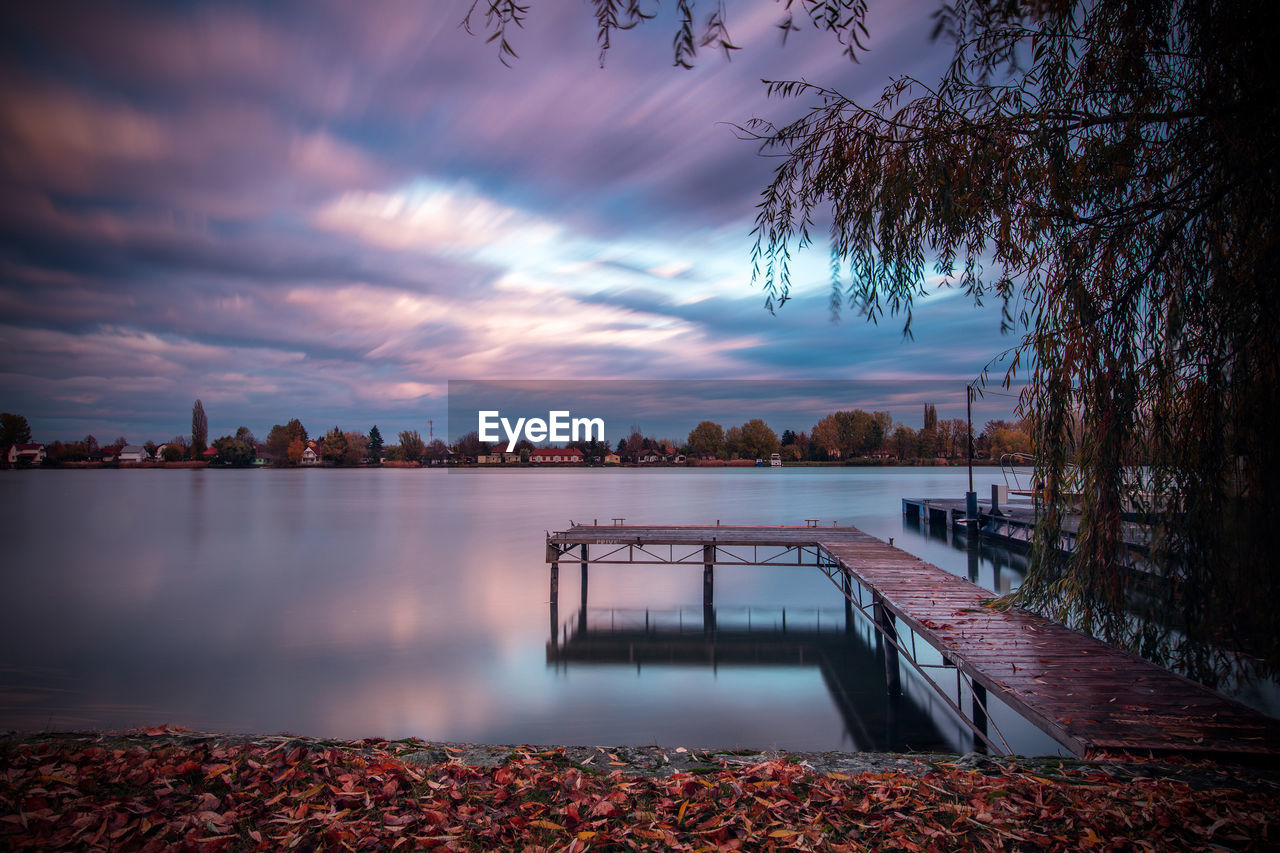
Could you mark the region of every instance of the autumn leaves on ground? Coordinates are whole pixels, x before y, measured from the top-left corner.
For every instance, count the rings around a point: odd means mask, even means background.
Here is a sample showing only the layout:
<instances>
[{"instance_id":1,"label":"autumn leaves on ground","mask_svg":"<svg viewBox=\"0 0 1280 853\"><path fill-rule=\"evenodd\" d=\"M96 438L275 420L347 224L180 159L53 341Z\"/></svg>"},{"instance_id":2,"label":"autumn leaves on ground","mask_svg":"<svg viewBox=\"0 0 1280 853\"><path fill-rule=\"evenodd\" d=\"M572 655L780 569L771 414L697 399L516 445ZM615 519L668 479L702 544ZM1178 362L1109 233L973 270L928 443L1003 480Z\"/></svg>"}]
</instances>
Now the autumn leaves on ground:
<instances>
[{"instance_id":1,"label":"autumn leaves on ground","mask_svg":"<svg viewBox=\"0 0 1280 853\"><path fill-rule=\"evenodd\" d=\"M956 761L920 762L917 772L822 773L786 759L715 766L664 776L635 775L602 751L600 762L573 762L563 750L513 749L500 766L483 768L419 742L324 743L293 738L229 739L173 736L170 730L151 730L124 737L60 736L0 739L0 847L16 849L136 850L415 849L509 850L729 850L1210 849L1274 849L1280 842L1274 784L1209 785L1136 773L1121 776L1086 765L1076 769L995 761L974 769Z\"/></svg>"}]
</instances>

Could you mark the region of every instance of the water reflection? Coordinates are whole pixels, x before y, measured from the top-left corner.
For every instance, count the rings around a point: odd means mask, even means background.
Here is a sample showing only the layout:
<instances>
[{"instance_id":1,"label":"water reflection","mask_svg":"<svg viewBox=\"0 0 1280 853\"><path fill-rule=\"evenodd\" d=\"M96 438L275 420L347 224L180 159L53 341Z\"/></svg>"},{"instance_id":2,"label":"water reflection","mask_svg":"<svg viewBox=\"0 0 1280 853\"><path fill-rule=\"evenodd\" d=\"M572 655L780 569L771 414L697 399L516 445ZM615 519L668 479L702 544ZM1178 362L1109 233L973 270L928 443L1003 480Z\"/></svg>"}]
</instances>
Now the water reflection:
<instances>
[{"instance_id":1,"label":"water reflection","mask_svg":"<svg viewBox=\"0 0 1280 853\"><path fill-rule=\"evenodd\" d=\"M842 611L779 609L755 607L726 609L707 606L699 610L639 610L608 608L579 611L575 617L557 627L552 606L552 635L546 646L547 666L566 670L572 665L602 665L632 667L639 673L645 667L701 667L717 671L722 667L759 668L817 668L844 725L844 734L854 750L900 751L950 750L957 746L939 727L932 710L909 693L892 694L887 687L879 644L860 631L849 607Z\"/></svg>"},{"instance_id":2,"label":"water reflection","mask_svg":"<svg viewBox=\"0 0 1280 853\"><path fill-rule=\"evenodd\" d=\"M852 637L816 637L803 664L727 664L745 607L764 602L771 610L750 609L754 641L785 612L787 634L801 630L801 614L822 608L821 633L846 631L839 591L814 567L717 567L714 611L704 611L700 567L592 567L589 582L592 608L650 607L677 613L692 633L681 643L712 643L715 665L646 665L547 665L547 637L553 626L563 647L583 625L589 638L596 610L585 609L587 585L569 561L562 566L560 609L548 622L548 569L541 561L545 532L576 518L624 516L632 523L802 523L806 516L852 524L957 574L972 573L971 554L949 532L903 531L902 496L961 493L965 474L945 469L706 469L685 471L480 472L475 476L404 470L174 471L0 471L0 716L0 729L118 728L165 722L210 731L293 732L327 737L416 736L431 740L552 743L657 743L720 748L848 749L894 741L924 748L939 739L965 749L967 732L951 729L947 710L912 679L903 678L904 704L891 716L871 629L859 618ZM1018 558L981 545L977 576L1005 588L1020 581ZM1022 741L1019 751L1042 752L1037 741ZM893 717L897 735L880 731ZM917 726L922 708L932 722Z\"/></svg>"}]
</instances>

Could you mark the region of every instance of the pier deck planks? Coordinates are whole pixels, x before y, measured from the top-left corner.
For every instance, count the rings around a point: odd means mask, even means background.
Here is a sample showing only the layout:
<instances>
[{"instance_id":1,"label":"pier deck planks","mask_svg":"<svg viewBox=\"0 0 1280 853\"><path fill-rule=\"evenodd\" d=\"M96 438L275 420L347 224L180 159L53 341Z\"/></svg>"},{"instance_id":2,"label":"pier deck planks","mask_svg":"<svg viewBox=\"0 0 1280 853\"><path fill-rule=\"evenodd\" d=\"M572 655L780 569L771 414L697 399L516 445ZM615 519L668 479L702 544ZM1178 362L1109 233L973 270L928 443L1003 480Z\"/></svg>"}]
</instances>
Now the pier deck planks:
<instances>
[{"instance_id":1,"label":"pier deck planks","mask_svg":"<svg viewBox=\"0 0 1280 853\"><path fill-rule=\"evenodd\" d=\"M1204 686L1088 636L1022 610L996 611L981 605L992 593L852 527L674 526L611 526L575 525L568 530L549 534L547 542L561 546L588 544L807 546L819 547L838 567L883 601L885 607L976 681L1079 756L1106 751L1265 759L1280 754L1280 723Z\"/></svg>"}]
</instances>

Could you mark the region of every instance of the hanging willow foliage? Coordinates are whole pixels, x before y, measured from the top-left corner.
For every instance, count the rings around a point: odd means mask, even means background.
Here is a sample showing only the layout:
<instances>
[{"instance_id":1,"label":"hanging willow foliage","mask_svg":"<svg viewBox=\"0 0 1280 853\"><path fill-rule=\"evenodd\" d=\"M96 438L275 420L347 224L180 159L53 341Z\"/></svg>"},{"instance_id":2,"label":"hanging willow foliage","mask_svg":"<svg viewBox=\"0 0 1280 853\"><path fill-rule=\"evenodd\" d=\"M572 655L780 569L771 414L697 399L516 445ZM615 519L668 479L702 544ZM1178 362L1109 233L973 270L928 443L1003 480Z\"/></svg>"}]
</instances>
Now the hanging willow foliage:
<instances>
[{"instance_id":1,"label":"hanging willow foliage","mask_svg":"<svg viewBox=\"0 0 1280 853\"><path fill-rule=\"evenodd\" d=\"M813 99L798 120L781 127L757 120L742 130L780 161L759 205L753 263L771 309L788 299L790 253L811 243L819 220L829 225L834 308L849 305L870 320L910 312L932 270L975 300L997 296L1004 306L1002 326L1017 336L1005 374L1029 379L1020 404L1033 425L1041 508L1028 577L1007 602L1029 607L1213 684L1235 674L1280 674L1280 495L1280 303L1279 270L1280 103L1271 86L1280 76L1280 7L1265 0L960 0L937 9L935 33L955 41L954 61L937 83L897 77L871 105L809 82L769 82L776 96ZM841 52L854 59L866 46L867 0L777 0L784 35L802 22L835 36ZM695 0L675 0L674 62L688 67L700 46L732 51L723 2L695 29ZM506 34L529 14L528 0L474 0L468 20L483 24L504 63L516 58ZM648 21L659 7L628 0L591 0L603 58L612 34ZM1149 572L1132 572L1119 560L1130 516L1153 522ZM1079 522L1077 548L1068 556L1058 548L1064 525Z\"/></svg>"},{"instance_id":2,"label":"hanging willow foliage","mask_svg":"<svg viewBox=\"0 0 1280 853\"><path fill-rule=\"evenodd\" d=\"M1020 334L1007 375L1030 374L1021 405L1033 423L1042 504L1028 577L1008 602L1032 608L1214 684L1236 672L1280 672L1280 518L1277 418L1280 413L1280 246L1277 242L1280 100L1269 87L1278 78L1277 7L1271 3L1185 0L960 4L945 10L941 23L957 40L954 61L936 86L899 77L869 106L807 82L772 82L773 94L817 99L805 115L783 128L757 123L748 129L768 154L783 155L758 210L755 263L772 304L786 301L790 252L809 243L817 216L830 216L830 238L835 294L871 319L910 310L930 264L978 301L991 293L1003 300L1005 325ZM1132 572L1119 561L1130 512L1155 522L1150 572ZM1068 556L1057 547L1065 520L1079 513L1078 547Z\"/></svg>"}]
</instances>

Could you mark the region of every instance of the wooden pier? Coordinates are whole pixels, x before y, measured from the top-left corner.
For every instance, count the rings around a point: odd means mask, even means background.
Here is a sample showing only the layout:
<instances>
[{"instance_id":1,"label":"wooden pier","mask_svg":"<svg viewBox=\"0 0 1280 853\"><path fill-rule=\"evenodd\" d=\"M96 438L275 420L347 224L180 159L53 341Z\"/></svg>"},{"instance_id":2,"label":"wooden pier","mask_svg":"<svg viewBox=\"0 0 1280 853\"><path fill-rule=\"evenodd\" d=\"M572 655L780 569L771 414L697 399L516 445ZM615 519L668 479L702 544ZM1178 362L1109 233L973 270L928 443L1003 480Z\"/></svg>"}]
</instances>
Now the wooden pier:
<instances>
[{"instance_id":1,"label":"wooden pier","mask_svg":"<svg viewBox=\"0 0 1280 853\"><path fill-rule=\"evenodd\" d=\"M992 593L852 527L638 526L577 525L547 535L547 562L551 564L553 608L558 595L559 562L581 562L585 591L588 566L594 563L700 564L704 571L704 607L712 607L715 564L815 566L828 575L855 609L871 620L882 636L886 679L891 693L899 690L902 663L914 669L974 732L975 740L995 751L1007 751L989 719L987 695L999 698L1075 754L1127 753L1267 761L1280 756L1280 722L1186 678L1047 619L1019 610L999 611L982 606ZM933 647L966 688L953 701L932 675L939 667L916 654L917 639Z\"/></svg>"}]
</instances>

